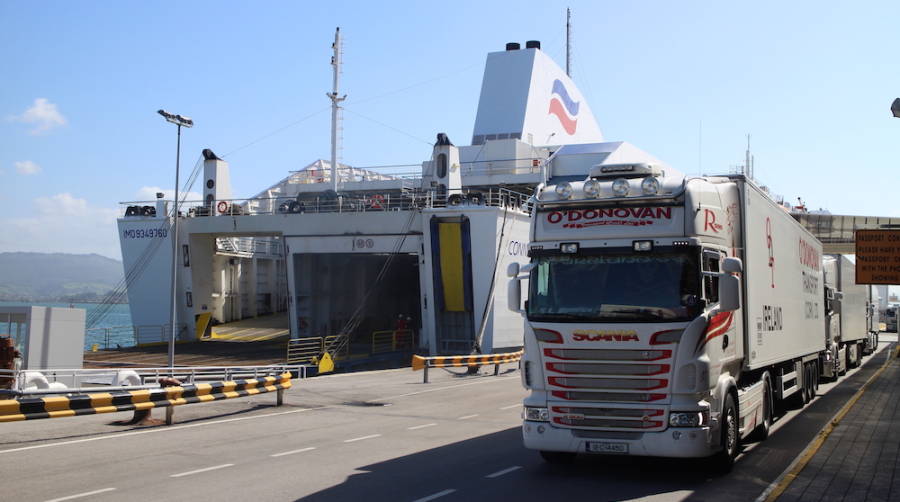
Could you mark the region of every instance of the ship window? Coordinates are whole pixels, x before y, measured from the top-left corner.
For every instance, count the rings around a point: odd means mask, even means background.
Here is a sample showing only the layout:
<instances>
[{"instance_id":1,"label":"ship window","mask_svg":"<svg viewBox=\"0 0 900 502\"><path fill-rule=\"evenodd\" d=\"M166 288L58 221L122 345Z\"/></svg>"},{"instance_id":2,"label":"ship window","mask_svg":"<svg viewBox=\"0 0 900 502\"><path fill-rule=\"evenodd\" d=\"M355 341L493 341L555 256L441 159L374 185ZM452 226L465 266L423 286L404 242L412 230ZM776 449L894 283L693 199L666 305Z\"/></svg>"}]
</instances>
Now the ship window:
<instances>
[{"instance_id":1,"label":"ship window","mask_svg":"<svg viewBox=\"0 0 900 502\"><path fill-rule=\"evenodd\" d=\"M714 250L704 250L702 254L702 271L703 279L704 297L709 304L718 302L718 275L720 272L721 252Z\"/></svg>"}]
</instances>

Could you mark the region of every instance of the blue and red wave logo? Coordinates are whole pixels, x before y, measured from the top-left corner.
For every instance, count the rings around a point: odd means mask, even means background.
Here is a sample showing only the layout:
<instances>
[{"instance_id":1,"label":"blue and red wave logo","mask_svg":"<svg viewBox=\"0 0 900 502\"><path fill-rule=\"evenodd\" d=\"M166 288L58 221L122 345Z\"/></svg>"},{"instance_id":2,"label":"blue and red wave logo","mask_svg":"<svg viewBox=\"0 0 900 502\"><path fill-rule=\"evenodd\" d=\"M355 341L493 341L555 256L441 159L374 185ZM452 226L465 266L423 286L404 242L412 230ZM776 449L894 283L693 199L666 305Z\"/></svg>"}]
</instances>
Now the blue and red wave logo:
<instances>
[{"instance_id":1,"label":"blue and red wave logo","mask_svg":"<svg viewBox=\"0 0 900 502\"><path fill-rule=\"evenodd\" d=\"M580 103L572 100L564 85L559 79L555 79L553 85L549 109L548 113L556 115L565 131L570 135L575 133L577 126L577 118Z\"/></svg>"}]
</instances>

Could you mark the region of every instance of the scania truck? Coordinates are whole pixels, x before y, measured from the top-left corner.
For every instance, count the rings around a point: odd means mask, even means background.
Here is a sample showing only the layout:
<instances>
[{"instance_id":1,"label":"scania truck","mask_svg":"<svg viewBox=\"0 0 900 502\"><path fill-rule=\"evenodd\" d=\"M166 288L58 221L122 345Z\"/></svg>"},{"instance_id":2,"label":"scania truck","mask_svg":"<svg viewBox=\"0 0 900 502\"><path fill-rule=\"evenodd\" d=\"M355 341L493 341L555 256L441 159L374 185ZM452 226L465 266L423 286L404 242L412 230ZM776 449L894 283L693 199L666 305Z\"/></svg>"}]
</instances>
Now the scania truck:
<instances>
[{"instance_id":1,"label":"scania truck","mask_svg":"<svg viewBox=\"0 0 900 502\"><path fill-rule=\"evenodd\" d=\"M742 439L754 432L762 438L768 434L775 406L788 398L803 404L815 393L825 339L822 245L762 189L741 175L689 178L653 164L599 164L591 167L588 176L579 180L550 179L536 190L533 201L528 265L509 265L508 306L526 316L522 380L529 393L524 402L524 446L539 451L548 462L567 462L580 453L676 457L706 457L726 469L732 464ZM527 289L527 300L522 307L522 290Z\"/></svg>"},{"instance_id":2,"label":"scania truck","mask_svg":"<svg viewBox=\"0 0 900 502\"><path fill-rule=\"evenodd\" d=\"M845 255L824 255L823 262L824 279L826 286L826 316L830 319L826 324L826 347L821 364L823 377L835 379L849 368L857 367L861 362L864 349L871 346L870 341L874 315L877 311L870 302L871 286L856 283L855 276L856 263L852 258Z\"/></svg>"}]
</instances>

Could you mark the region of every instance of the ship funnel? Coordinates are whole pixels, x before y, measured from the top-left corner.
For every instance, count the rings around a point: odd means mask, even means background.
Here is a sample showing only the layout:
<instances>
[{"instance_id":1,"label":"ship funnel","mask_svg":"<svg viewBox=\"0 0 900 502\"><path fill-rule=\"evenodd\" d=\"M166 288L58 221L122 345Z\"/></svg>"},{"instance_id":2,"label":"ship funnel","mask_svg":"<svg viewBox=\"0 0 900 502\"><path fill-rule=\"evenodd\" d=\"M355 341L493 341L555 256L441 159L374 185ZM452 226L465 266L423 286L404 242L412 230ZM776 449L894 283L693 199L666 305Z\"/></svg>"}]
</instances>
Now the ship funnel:
<instances>
[{"instance_id":1,"label":"ship funnel","mask_svg":"<svg viewBox=\"0 0 900 502\"><path fill-rule=\"evenodd\" d=\"M225 214L229 212L232 196L230 182L229 168L228 163L220 158L210 149L204 149L202 153L204 158L204 184L203 189L205 206L211 215ZM225 202L221 205L219 202Z\"/></svg>"},{"instance_id":2,"label":"ship funnel","mask_svg":"<svg viewBox=\"0 0 900 502\"><path fill-rule=\"evenodd\" d=\"M536 40L526 41L526 49L541 49L541 42Z\"/></svg>"},{"instance_id":3,"label":"ship funnel","mask_svg":"<svg viewBox=\"0 0 900 502\"><path fill-rule=\"evenodd\" d=\"M519 50L520 48L520 44L515 42L511 42L506 44L506 50L509 51Z\"/></svg>"},{"instance_id":4,"label":"ship funnel","mask_svg":"<svg viewBox=\"0 0 900 502\"><path fill-rule=\"evenodd\" d=\"M462 185L460 167L459 150L450 140L446 133L438 133L431 160L424 163L423 168L423 183L428 189L433 190L438 198L445 198L451 193L460 193Z\"/></svg>"}]
</instances>

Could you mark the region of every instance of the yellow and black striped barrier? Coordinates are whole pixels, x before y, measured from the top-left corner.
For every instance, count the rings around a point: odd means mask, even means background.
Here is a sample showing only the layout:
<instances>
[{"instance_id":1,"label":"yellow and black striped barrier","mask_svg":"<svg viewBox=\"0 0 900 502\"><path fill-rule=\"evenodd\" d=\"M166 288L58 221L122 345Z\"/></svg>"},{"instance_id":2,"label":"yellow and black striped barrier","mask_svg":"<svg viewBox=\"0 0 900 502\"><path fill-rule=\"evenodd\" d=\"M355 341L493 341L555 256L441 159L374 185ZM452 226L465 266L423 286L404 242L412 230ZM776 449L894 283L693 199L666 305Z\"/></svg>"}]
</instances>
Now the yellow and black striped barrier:
<instances>
[{"instance_id":1,"label":"yellow and black striped barrier","mask_svg":"<svg viewBox=\"0 0 900 502\"><path fill-rule=\"evenodd\" d=\"M426 357L415 355L413 356L411 365L413 371L424 369L423 383L428 383L428 369L439 367L474 367L495 364L494 375L497 375L499 371L499 365L503 363L520 361L524 351L520 351L507 353L480 355L456 356L438 356Z\"/></svg>"},{"instance_id":2,"label":"yellow and black striped barrier","mask_svg":"<svg viewBox=\"0 0 900 502\"><path fill-rule=\"evenodd\" d=\"M253 379L246 379L209 383L201 383L130 391L90 393L66 396L41 397L0 400L0 422L8 422L48 418L55 418L115 412L147 410L156 407L171 407L180 405L213 401L247 396L274 391L278 393L277 405L282 405L282 391L291 387L291 372L286 372L280 375Z\"/></svg>"}]
</instances>

